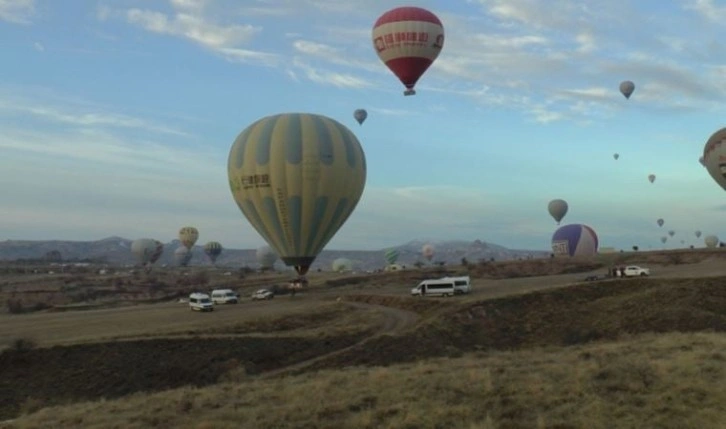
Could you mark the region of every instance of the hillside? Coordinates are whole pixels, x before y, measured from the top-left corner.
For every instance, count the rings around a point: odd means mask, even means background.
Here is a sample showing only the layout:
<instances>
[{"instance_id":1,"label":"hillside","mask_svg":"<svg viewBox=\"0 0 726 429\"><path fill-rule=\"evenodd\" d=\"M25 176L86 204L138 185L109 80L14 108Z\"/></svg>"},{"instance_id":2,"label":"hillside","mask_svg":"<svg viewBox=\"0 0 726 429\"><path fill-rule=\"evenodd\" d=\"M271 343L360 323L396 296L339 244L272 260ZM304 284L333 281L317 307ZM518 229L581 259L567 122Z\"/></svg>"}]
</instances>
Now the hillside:
<instances>
[{"instance_id":1,"label":"hillside","mask_svg":"<svg viewBox=\"0 0 726 429\"><path fill-rule=\"evenodd\" d=\"M111 265L128 265L136 263L130 250L132 240L114 236L95 241L32 241L8 240L0 243L0 260L12 261L20 259L34 259L43 258L51 252L59 252L63 260L90 260L104 261ZM471 242L459 241L434 242L436 249L436 255L433 262L444 262L448 264L459 264L463 258L475 262L483 259L508 260L547 256L550 252L507 249L509 248L476 240ZM323 250L312 266L312 270L322 269L328 271L336 258L347 258L352 261L356 270L374 270L385 266L384 249L371 251L351 250ZM257 267L255 249L224 249L217 261L217 266L240 267L244 266ZM411 265L419 261L425 261L421 255L422 241L412 241L395 247L400 253L398 264ZM156 265L174 265L173 252L181 245L177 239L164 244L164 253ZM211 265L203 252L203 243L193 248L193 257L190 264L194 266ZM278 259L277 266L280 270L284 266Z\"/></svg>"}]
</instances>

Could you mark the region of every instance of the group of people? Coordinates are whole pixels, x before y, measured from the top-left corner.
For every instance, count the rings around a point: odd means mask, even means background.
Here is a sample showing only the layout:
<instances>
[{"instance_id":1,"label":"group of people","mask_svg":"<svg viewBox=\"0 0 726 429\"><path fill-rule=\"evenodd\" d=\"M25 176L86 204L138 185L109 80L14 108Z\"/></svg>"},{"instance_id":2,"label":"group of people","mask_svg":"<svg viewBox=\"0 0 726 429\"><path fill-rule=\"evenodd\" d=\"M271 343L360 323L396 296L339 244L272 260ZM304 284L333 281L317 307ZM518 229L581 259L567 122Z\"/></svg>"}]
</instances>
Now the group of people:
<instances>
[{"instance_id":1,"label":"group of people","mask_svg":"<svg viewBox=\"0 0 726 429\"><path fill-rule=\"evenodd\" d=\"M620 266L622 267L612 267L608 269L608 277L624 277L625 275L625 267Z\"/></svg>"}]
</instances>

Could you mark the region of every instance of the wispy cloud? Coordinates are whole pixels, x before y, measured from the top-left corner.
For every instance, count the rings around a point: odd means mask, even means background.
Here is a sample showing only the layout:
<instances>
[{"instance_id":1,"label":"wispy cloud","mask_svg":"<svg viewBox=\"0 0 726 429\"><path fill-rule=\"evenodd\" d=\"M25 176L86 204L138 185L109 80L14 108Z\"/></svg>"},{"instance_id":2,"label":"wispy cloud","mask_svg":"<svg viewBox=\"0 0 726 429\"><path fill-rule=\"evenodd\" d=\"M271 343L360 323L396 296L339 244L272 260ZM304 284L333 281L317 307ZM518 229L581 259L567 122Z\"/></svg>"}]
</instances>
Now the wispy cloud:
<instances>
[{"instance_id":1,"label":"wispy cloud","mask_svg":"<svg viewBox=\"0 0 726 429\"><path fill-rule=\"evenodd\" d=\"M35 12L35 0L0 0L0 20L2 20L16 24L29 24L31 23L30 19Z\"/></svg>"},{"instance_id":2,"label":"wispy cloud","mask_svg":"<svg viewBox=\"0 0 726 429\"><path fill-rule=\"evenodd\" d=\"M9 114L17 113L32 116L46 121L78 127L92 127L138 129L159 133L180 136L189 136L185 132L166 126L154 123L138 118L121 114L102 112L96 109L83 112L84 106L70 102L65 106L51 106L50 104L6 94L0 101L0 111Z\"/></svg>"},{"instance_id":3,"label":"wispy cloud","mask_svg":"<svg viewBox=\"0 0 726 429\"><path fill-rule=\"evenodd\" d=\"M371 82L350 74L342 73L314 67L306 63L298 58L294 58L293 65L303 73L309 80L319 84L341 88L348 88L359 89L374 86Z\"/></svg>"},{"instance_id":4,"label":"wispy cloud","mask_svg":"<svg viewBox=\"0 0 726 429\"><path fill-rule=\"evenodd\" d=\"M278 54L250 49L246 46L262 31L262 27L248 24L222 24L205 13L205 8L213 3L209 1L183 0L170 0L173 12L169 14L153 10L134 8L123 11L122 15L126 21L153 33L182 38L193 42L220 55L224 58L233 62L248 63L269 66L279 63L280 58ZM118 13L106 7L100 7L98 11L98 19L104 20Z\"/></svg>"},{"instance_id":5,"label":"wispy cloud","mask_svg":"<svg viewBox=\"0 0 726 429\"><path fill-rule=\"evenodd\" d=\"M33 46L35 50L41 52L45 51L45 47L39 42L34 42Z\"/></svg>"}]
</instances>

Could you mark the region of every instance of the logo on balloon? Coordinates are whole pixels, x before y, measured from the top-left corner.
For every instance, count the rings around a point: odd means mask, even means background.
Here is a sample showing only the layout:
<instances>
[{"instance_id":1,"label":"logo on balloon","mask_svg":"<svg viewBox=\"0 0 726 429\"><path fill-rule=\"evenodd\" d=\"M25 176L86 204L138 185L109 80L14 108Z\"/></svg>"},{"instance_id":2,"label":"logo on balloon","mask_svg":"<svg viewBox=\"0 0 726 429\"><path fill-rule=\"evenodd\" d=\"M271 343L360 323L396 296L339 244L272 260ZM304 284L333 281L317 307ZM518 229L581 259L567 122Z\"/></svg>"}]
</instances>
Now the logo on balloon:
<instances>
[{"instance_id":1,"label":"logo on balloon","mask_svg":"<svg viewBox=\"0 0 726 429\"><path fill-rule=\"evenodd\" d=\"M569 255L569 247L567 239L562 241L556 241L552 242L552 250L555 255L560 256Z\"/></svg>"}]
</instances>

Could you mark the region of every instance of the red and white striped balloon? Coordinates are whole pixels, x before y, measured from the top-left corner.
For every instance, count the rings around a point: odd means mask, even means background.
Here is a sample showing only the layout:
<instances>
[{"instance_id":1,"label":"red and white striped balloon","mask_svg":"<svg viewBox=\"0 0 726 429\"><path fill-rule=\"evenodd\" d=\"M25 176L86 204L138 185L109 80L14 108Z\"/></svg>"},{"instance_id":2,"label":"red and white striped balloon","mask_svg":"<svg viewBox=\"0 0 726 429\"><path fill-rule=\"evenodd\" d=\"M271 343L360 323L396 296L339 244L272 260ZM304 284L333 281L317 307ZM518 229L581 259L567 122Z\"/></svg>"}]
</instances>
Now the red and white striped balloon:
<instances>
[{"instance_id":1,"label":"red and white striped balloon","mask_svg":"<svg viewBox=\"0 0 726 429\"><path fill-rule=\"evenodd\" d=\"M374 25L372 32L373 45L379 57L407 88L403 95L411 95L415 94L414 86L421 77L439 55L443 47L444 41L444 31L442 23L436 15L426 9L415 7L401 7L392 9L380 16Z\"/></svg>"}]
</instances>

